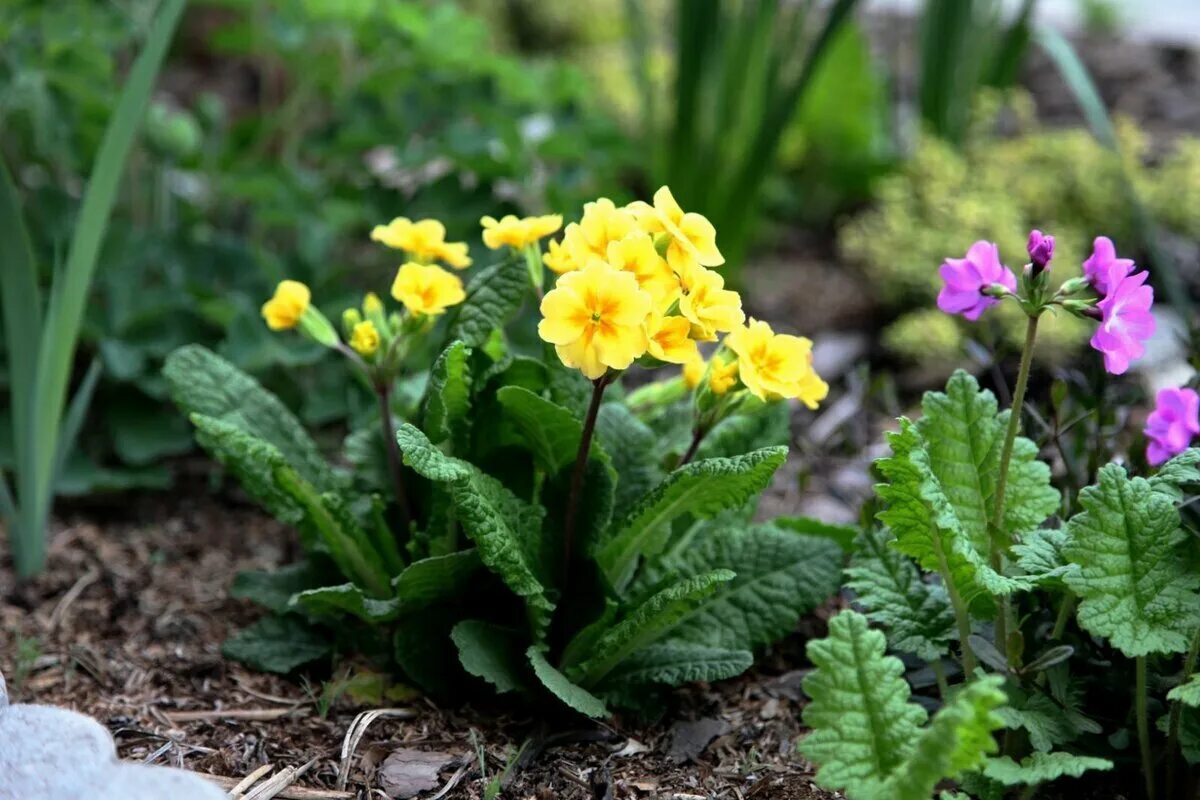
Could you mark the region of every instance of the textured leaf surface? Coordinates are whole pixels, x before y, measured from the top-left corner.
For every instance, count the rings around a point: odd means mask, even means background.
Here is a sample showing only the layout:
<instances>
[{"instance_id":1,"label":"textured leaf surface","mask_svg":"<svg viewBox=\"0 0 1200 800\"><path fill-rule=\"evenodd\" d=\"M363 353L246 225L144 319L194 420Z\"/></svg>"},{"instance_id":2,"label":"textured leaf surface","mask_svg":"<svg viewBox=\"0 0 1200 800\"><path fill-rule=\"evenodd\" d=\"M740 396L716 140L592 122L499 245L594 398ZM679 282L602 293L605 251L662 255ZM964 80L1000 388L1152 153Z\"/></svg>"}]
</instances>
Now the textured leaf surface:
<instances>
[{"instance_id":1,"label":"textured leaf surface","mask_svg":"<svg viewBox=\"0 0 1200 800\"><path fill-rule=\"evenodd\" d=\"M888 781L885 797L891 800L924 800L932 796L936 788L943 780L956 778L966 772L976 770L984 766L987 756L999 749L992 733L1003 724L995 712L1005 701L1002 678L993 675L980 678L960 688L952 698L934 717L929 725L921 734L914 748L904 763Z\"/></svg>"},{"instance_id":2,"label":"textured leaf surface","mask_svg":"<svg viewBox=\"0 0 1200 800\"><path fill-rule=\"evenodd\" d=\"M941 583L927 583L911 559L889 547L890 535L886 529L876 528L861 534L846 572L847 584L857 595L856 601L866 609L868 619L886 630L892 649L912 653L927 661L933 661L946 653L955 634L954 613Z\"/></svg>"},{"instance_id":3,"label":"textured leaf surface","mask_svg":"<svg viewBox=\"0 0 1200 800\"><path fill-rule=\"evenodd\" d=\"M507 386L497 392L496 397L521 433L527 446L541 469L551 476L574 462L579 446L583 423L567 409L523 387ZM590 456L607 461L607 456L594 441Z\"/></svg>"},{"instance_id":4,"label":"textured leaf surface","mask_svg":"<svg viewBox=\"0 0 1200 800\"><path fill-rule=\"evenodd\" d=\"M449 488L463 529L475 543L481 560L492 571L516 594L524 599L528 607L535 638L545 632L554 607L535 571L534 562L526 551L523 542L539 535L543 510L522 501L495 479L481 472L469 463L447 456L431 444L421 431L406 423L398 430L398 440L406 463L427 479L446 484Z\"/></svg>"},{"instance_id":5,"label":"textured leaf surface","mask_svg":"<svg viewBox=\"0 0 1200 800\"><path fill-rule=\"evenodd\" d=\"M303 561L272 570L254 571L245 571L237 574L230 589L230 595L235 598L249 600L279 614L285 614L289 609L292 596L299 592L319 587L322 581L322 573L307 562Z\"/></svg>"},{"instance_id":6,"label":"textured leaf surface","mask_svg":"<svg viewBox=\"0 0 1200 800\"><path fill-rule=\"evenodd\" d=\"M520 307L525 296L529 291L529 279L524 265L513 258L508 258L479 270L469 284L465 300L459 307L451 328L450 338L460 340L472 348L484 345L495 330L502 330Z\"/></svg>"},{"instance_id":7,"label":"textured leaf surface","mask_svg":"<svg viewBox=\"0 0 1200 800\"><path fill-rule=\"evenodd\" d=\"M735 574L728 570L715 570L687 578L652 595L606 632L598 639L591 657L568 670L568 674L582 685L589 687L596 685L618 665L641 649L662 639L692 611L715 592L720 584L731 581Z\"/></svg>"},{"instance_id":8,"label":"textured leaf surface","mask_svg":"<svg viewBox=\"0 0 1200 800\"><path fill-rule=\"evenodd\" d=\"M316 588L297 593L291 600L291 605L313 615L331 617L336 617L347 613L367 622L377 624L392 621L399 615L400 603L395 599L377 599L369 597L358 587L351 583L341 585Z\"/></svg>"},{"instance_id":9,"label":"textured leaf surface","mask_svg":"<svg viewBox=\"0 0 1200 800\"><path fill-rule=\"evenodd\" d=\"M524 657L524 641L519 632L480 620L465 620L455 625L451 635L463 667L467 672L491 683L500 694L525 689L528 685L525 672L527 663Z\"/></svg>"},{"instance_id":10,"label":"textured leaf surface","mask_svg":"<svg viewBox=\"0 0 1200 800\"><path fill-rule=\"evenodd\" d=\"M787 402L775 402L764 405L751 413L740 413L722 420L703 440L697 453L697 458L732 457L761 448L788 444L790 440L791 410Z\"/></svg>"},{"instance_id":11,"label":"textured leaf surface","mask_svg":"<svg viewBox=\"0 0 1200 800\"><path fill-rule=\"evenodd\" d=\"M816 669L805 678L802 686L812 701L803 709L803 721L813 731L800 742L801 753L818 765L817 780L825 788L843 790L849 798L884 799L888 777L904 763L914 745L927 713L919 706L909 702L910 689L903 677L905 667L899 659L885 655L886 642L883 633L869 628L867 618L853 611L843 611L830 620L828 638L809 642L806 652Z\"/></svg>"},{"instance_id":12,"label":"textured leaf surface","mask_svg":"<svg viewBox=\"0 0 1200 800\"><path fill-rule=\"evenodd\" d=\"M1081 694L1077 686L1064 681L1061 688L1056 687L1054 698L1041 693L1032 693L1026 696L1021 692L1014 691L1010 704L998 712L1007 728L1025 730L1034 749L1041 752L1051 752L1055 747L1069 744L1085 734L1097 734L1102 730L1098 723L1084 715L1081 710Z\"/></svg>"},{"instance_id":13,"label":"textured leaf surface","mask_svg":"<svg viewBox=\"0 0 1200 800\"><path fill-rule=\"evenodd\" d=\"M440 556L435 556L414 562L393 580L393 588L405 611L416 611L428 606L443 603L466 592L474 583L483 566L477 550L471 549Z\"/></svg>"},{"instance_id":14,"label":"textured leaf surface","mask_svg":"<svg viewBox=\"0 0 1200 800\"><path fill-rule=\"evenodd\" d=\"M990 759L986 765L983 773L986 777L1008 786L1034 785L1053 781L1063 777L1077 778L1089 771L1107 771L1113 768L1113 763L1106 759L1083 756L1062 752L1039 753L1024 757L1019 763L1007 756Z\"/></svg>"},{"instance_id":15,"label":"textured leaf surface","mask_svg":"<svg viewBox=\"0 0 1200 800\"><path fill-rule=\"evenodd\" d=\"M291 495L277 484L274 475L275 469L286 465L286 459L275 446L247 432L236 424L193 412L190 419L197 430L197 442L237 479L242 488L271 514L286 524L296 525L304 518L304 511Z\"/></svg>"},{"instance_id":16,"label":"textured leaf surface","mask_svg":"<svg viewBox=\"0 0 1200 800\"><path fill-rule=\"evenodd\" d=\"M1180 517L1169 495L1154 490L1149 482L1141 478L1130 479L1119 465L1109 464L1100 470L1098 484L1084 489L1079 496L1083 510L1068 523L1069 539L1062 551L1080 570L1066 574L1065 582L1079 597L1078 623L1091 634L1107 639L1128 657L1185 651L1200 616L1200 576L1188 570L1182 546L1187 537L1180 529Z\"/></svg>"},{"instance_id":17,"label":"textured leaf surface","mask_svg":"<svg viewBox=\"0 0 1200 800\"><path fill-rule=\"evenodd\" d=\"M640 500L627 516L613 524L596 554L597 561L613 585L620 587L627 583L648 541L681 515L688 514L701 518L711 517L725 510L741 506L764 489L775 471L786 459L787 447L767 448L729 459L710 459L691 463L673 472L660 484Z\"/></svg>"},{"instance_id":18,"label":"textured leaf surface","mask_svg":"<svg viewBox=\"0 0 1200 800\"><path fill-rule=\"evenodd\" d=\"M469 365L471 349L462 341L454 341L439 354L431 369L424 407L424 430L432 442L437 443L452 439L456 449L461 449L467 439L467 430L470 421L472 377Z\"/></svg>"},{"instance_id":19,"label":"textured leaf surface","mask_svg":"<svg viewBox=\"0 0 1200 800\"><path fill-rule=\"evenodd\" d=\"M279 673L287 673L303 665L327 656L331 651L331 643L296 616L268 616L253 625L237 632L224 643L222 651L225 656L258 670Z\"/></svg>"},{"instance_id":20,"label":"textured leaf surface","mask_svg":"<svg viewBox=\"0 0 1200 800\"><path fill-rule=\"evenodd\" d=\"M1183 486L1200 482L1200 448L1190 448L1167 461L1150 480L1154 489L1168 494L1178 501L1183 498Z\"/></svg>"},{"instance_id":21,"label":"textured leaf surface","mask_svg":"<svg viewBox=\"0 0 1200 800\"><path fill-rule=\"evenodd\" d=\"M629 685L660 684L675 686L698 681L716 681L736 676L750 668L754 661L752 653L746 650L727 649L680 642L670 642L643 647L612 671L606 681L612 685Z\"/></svg>"},{"instance_id":22,"label":"textured leaf surface","mask_svg":"<svg viewBox=\"0 0 1200 800\"><path fill-rule=\"evenodd\" d=\"M527 658L540 682L566 705L584 715L594 718L603 718L610 715L604 702L582 687L569 680L566 676L547 661L543 653L536 647L530 647L527 652Z\"/></svg>"},{"instance_id":23,"label":"textured leaf surface","mask_svg":"<svg viewBox=\"0 0 1200 800\"><path fill-rule=\"evenodd\" d=\"M670 640L736 650L759 650L791 632L799 618L813 610L837 591L842 566L842 551L831 541L779 530L770 525L754 525L746 528L730 526L707 531L698 543L646 569L630 592L639 596L673 578L699 575L714 570L726 569L736 574L679 621Z\"/></svg>"},{"instance_id":24,"label":"textured leaf surface","mask_svg":"<svg viewBox=\"0 0 1200 800\"><path fill-rule=\"evenodd\" d=\"M305 479L323 491L336 487L334 474L317 446L299 421L277 397L264 389L256 380L213 352L199 345L187 345L176 350L166 359L163 370L174 401L188 416L200 414L238 428L275 447L287 462Z\"/></svg>"},{"instance_id":25,"label":"textured leaf surface","mask_svg":"<svg viewBox=\"0 0 1200 800\"><path fill-rule=\"evenodd\" d=\"M656 458L661 449L653 431L634 415L624 404L615 402L602 404L597 420L596 437L609 457L618 477L616 487L615 508L628 509L663 479L664 473Z\"/></svg>"},{"instance_id":26,"label":"textured leaf surface","mask_svg":"<svg viewBox=\"0 0 1200 800\"><path fill-rule=\"evenodd\" d=\"M1019 570L1042 586L1060 586L1064 576L1075 569L1074 565L1068 563L1061 550L1068 540L1066 529L1039 528L1023 536L1021 542L1011 547Z\"/></svg>"},{"instance_id":27,"label":"textured leaf surface","mask_svg":"<svg viewBox=\"0 0 1200 800\"><path fill-rule=\"evenodd\" d=\"M853 552L856 541L862 529L858 526L829 523L824 521L802 516L785 516L772 518L771 524L775 527L810 536L825 538L835 542L847 553Z\"/></svg>"}]
</instances>

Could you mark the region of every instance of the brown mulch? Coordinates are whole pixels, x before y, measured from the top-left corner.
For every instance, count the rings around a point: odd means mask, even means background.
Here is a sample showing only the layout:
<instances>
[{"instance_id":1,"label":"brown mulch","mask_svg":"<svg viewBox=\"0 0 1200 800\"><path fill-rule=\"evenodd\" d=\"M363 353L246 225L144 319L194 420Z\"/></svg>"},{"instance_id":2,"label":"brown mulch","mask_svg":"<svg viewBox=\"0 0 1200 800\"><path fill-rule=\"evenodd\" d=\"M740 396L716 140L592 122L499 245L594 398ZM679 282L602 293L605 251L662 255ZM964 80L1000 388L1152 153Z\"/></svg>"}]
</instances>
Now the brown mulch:
<instances>
[{"instance_id":1,"label":"brown mulch","mask_svg":"<svg viewBox=\"0 0 1200 800\"><path fill-rule=\"evenodd\" d=\"M315 702L327 674L295 679L253 672L222 657L220 643L232 631L253 621L260 614L251 604L228 598L228 587L237 571L285 564L296 546L292 534L273 520L234 501L203 492L181 492L172 499L136 498L121 510L70 514L55 526L47 571L33 581L17 585L0 536L0 664L14 701L61 705L92 715L113 733L121 757L239 779L265 764L296 768L316 759L297 785L325 791L335 788L343 739L360 708L342 697L322 719ZM748 676L718 685L693 687L676 693L668 716L654 725L620 720L601 728L579 721L548 731L523 709L499 706L490 710L444 707L415 695L402 704L411 718L379 718L370 726L353 759L346 796L326 793L324 797L382 798L374 772L384 757L398 747L443 751L459 757L440 773L441 786L459 777L447 798L480 798L486 787L477 756L482 749L489 779L501 773L526 738L537 733L547 743L516 773L502 798L724 798L766 800L821 800L832 797L811 785L811 768L794 751L801 732L799 680L804 634L821 635L824 622L813 618ZM697 719L723 732L693 759L678 765L668 755L679 723Z\"/></svg>"}]
</instances>

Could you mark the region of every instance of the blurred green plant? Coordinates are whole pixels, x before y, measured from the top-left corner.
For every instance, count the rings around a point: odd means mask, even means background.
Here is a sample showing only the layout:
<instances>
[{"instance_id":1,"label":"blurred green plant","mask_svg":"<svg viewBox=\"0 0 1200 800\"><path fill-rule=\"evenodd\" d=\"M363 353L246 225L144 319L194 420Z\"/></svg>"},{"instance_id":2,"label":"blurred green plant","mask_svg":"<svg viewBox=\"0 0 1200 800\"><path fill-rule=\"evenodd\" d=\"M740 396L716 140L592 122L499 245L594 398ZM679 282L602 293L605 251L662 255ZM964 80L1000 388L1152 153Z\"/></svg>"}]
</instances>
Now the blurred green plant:
<instances>
[{"instance_id":1,"label":"blurred green plant","mask_svg":"<svg viewBox=\"0 0 1200 800\"><path fill-rule=\"evenodd\" d=\"M967 134L974 102L982 87L1006 88L1013 85L1030 39L1030 24L1036 0L1024 0L1012 21L1005 20L1001 3L996 0L926 0L920 23L918 94L918 107L926 128L945 140L960 144Z\"/></svg>"},{"instance_id":2,"label":"blurred green plant","mask_svg":"<svg viewBox=\"0 0 1200 800\"><path fill-rule=\"evenodd\" d=\"M635 74L642 103L640 129L645 135L644 149L655 185L669 184L683 205L706 215L722 233L722 246L727 258L726 274L735 282L761 207L764 184L776 167L782 141L810 89L819 65L850 18L857 0L838 0L825 11L817 11L809 4L794 4L776 0L678 0L675 13L674 74L666 98L659 97L651 78L652 39L642 3L626 2Z\"/></svg>"},{"instance_id":3,"label":"blurred green plant","mask_svg":"<svg viewBox=\"0 0 1200 800\"><path fill-rule=\"evenodd\" d=\"M372 408L371 399L319 361L317 347L283 347L262 328L257 305L285 274L305 280L331 309L340 309L371 274L396 266L365 247L369 226L401 214L444 218L454 236L474 240L481 213L582 205L583 199L609 192L625 162L625 137L593 108L588 84L579 71L556 60L519 58L496 51L485 23L451 3L295 0L266 4L242 0L199 3L189 15L182 42L167 67L173 91L149 106L144 145L133 150L82 324L80 356L97 357L104 370L78 447L64 462L56 487L63 494L167 485L171 477L161 460L192 448L190 431L169 405L160 367L167 353L187 342L204 342L269 385L310 424L358 423ZM12 165L39 264L61 261L79 191L118 93L126 53L144 38L155 2L140 0L109 4L67 0L59 3L17 2L0 8L0 116L0 149ZM0 468L13 467L16 443L0 435ZM197 70L211 92L193 89ZM12 422L7 409L0 409L0 429Z\"/></svg>"},{"instance_id":4,"label":"blurred green plant","mask_svg":"<svg viewBox=\"0 0 1200 800\"><path fill-rule=\"evenodd\" d=\"M21 209L21 203L6 166L0 161L0 238L9 244L0 278L12 402L15 492L0 476L0 508L9 532L17 575L26 577L40 571L46 557L45 531L57 475L81 425L100 372L94 363L67 408L70 375L90 287L117 195L117 189L157 77L186 0L168 0L156 18L145 47L132 68L112 118L107 125L84 195L64 264L53 272L47 303L43 309L40 276Z\"/></svg>"}]
</instances>

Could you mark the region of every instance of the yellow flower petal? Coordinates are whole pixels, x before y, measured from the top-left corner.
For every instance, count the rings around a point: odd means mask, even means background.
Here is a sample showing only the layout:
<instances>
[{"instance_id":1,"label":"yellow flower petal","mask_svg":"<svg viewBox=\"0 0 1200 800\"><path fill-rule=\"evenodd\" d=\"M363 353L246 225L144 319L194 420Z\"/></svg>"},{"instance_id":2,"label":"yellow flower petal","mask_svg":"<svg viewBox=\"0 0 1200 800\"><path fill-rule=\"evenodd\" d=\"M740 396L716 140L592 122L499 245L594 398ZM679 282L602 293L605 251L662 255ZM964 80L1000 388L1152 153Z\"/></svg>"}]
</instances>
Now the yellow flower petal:
<instances>
[{"instance_id":1,"label":"yellow flower petal","mask_svg":"<svg viewBox=\"0 0 1200 800\"><path fill-rule=\"evenodd\" d=\"M284 330L294 328L299 322L301 317L309 307L311 302L311 292L305 284L292 280L285 280L279 283L272 298L262 306L261 312L269 328L273 330Z\"/></svg>"},{"instance_id":2,"label":"yellow flower petal","mask_svg":"<svg viewBox=\"0 0 1200 800\"><path fill-rule=\"evenodd\" d=\"M448 308L461 302L466 298L461 279L438 266L409 262L400 267L394 280L391 291L393 297L404 305L411 314L430 316L441 314Z\"/></svg>"}]
</instances>

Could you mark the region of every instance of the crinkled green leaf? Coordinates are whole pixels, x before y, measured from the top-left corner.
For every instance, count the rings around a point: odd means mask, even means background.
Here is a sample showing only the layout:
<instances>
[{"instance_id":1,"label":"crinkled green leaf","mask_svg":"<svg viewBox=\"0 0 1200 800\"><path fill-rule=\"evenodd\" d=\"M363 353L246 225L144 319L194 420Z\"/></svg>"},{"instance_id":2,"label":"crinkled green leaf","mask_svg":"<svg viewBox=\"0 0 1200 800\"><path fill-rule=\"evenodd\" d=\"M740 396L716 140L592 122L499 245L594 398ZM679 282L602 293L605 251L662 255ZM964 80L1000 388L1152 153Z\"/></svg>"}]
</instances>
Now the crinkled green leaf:
<instances>
[{"instance_id":1,"label":"crinkled green leaf","mask_svg":"<svg viewBox=\"0 0 1200 800\"><path fill-rule=\"evenodd\" d=\"M450 339L459 340L472 347L485 345L496 330L502 330L519 309L525 297L530 291L529 280L525 266L512 257L483 268L476 273L467 287L465 300L457 309L450 331Z\"/></svg>"},{"instance_id":2,"label":"crinkled green leaf","mask_svg":"<svg viewBox=\"0 0 1200 800\"><path fill-rule=\"evenodd\" d=\"M617 475L615 494L615 506L622 509L629 508L663 479L664 473L658 461L660 450L655 434L622 403L603 403L598 414L596 432L597 439L609 457Z\"/></svg>"},{"instance_id":3,"label":"crinkled green leaf","mask_svg":"<svg viewBox=\"0 0 1200 800\"><path fill-rule=\"evenodd\" d=\"M392 585L397 597L401 602L405 612L417 611L428 606L443 603L464 593L472 586L483 567L478 550L471 549L440 556L435 556L413 562L393 580Z\"/></svg>"},{"instance_id":4,"label":"crinkled green leaf","mask_svg":"<svg viewBox=\"0 0 1200 800\"><path fill-rule=\"evenodd\" d=\"M697 452L697 458L731 457L765 447L787 445L790 440L791 409L787 403L782 401L763 404L756 402L757 408L744 409L718 423L704 438Z\"/></svg>"},{"instance_id":5,"label":"crinkled green leaf","mask_svg":"<svg viewBox=\"0 0 1200 800\"><path fill-rule=\"evenodd\" d=\"M454 341L439 354L431 369L424 405L423 428L432 442L439 444L449 439L453 441L456 450L462 450L467 439L470 422L472 379L469 363L471 348L461 341Z\"/></svg>"},{"instance_id":6,"label":"crinkled green leaf","mask_svg":"<svg viewBox=\"0 0 1200 800\"><path fill-rule=\"evenodd\" d=\"M999 749L992 733L1003 725L995 710L1004 704L1003 680L999 675L980 677L960 688L935 716L920 736L905 762L888 778L885 796L891 800L927 800L943 780L956 778L965 773L983 767L989 755Z\"/></svg>"},{"instance_id":7,"label":"crinkled green leaf","mask_svg":"<svg viewBox=\"0 0 1200 800\"><path fill-rule=\"evenodd\" d=\"M1184 682L1170 690L1167 696L1169 700L1181 703L1186 706L1193 708L1200 708L1200 673L1192 675Z\"/></svg>"},{"instance_id":8,"label":"crinkled green leaf","mask_svg":"<svg viewBox=\"0 0 1200 800\"><path fill-rule=\"evenodd\" d=\"M753 654L747 650L727 649L674 641L643 647L615 668L606 679L607 684L636 686L654 684L677 686L692 682L721 680L739 675L753 665Z\"/></svg>"},{"instance_id":9,"label":"crinkled green leaf","mask_svg":"<svg viewBox=\"0 0 1200 800\"><path fill-rule=\"evenodd\" d=\"M1014 689L1010 696L1010 703L998 712L1003 720L1005 727L1013 730L1024 729L1028 735L1031 746L1039 752L1050 752L1056 747L1068 744L1085 734L1096 734L1101 732L1101 726L1081 712L1082 697L1078 686L1070 683L1054 687L1052 695L1035 692L1025 693Z\"/></svg>"},{"instance_id":10,"label":"crinkled green leaf","mask_svg":"<svg viewBox=\"0 0 1200 800\"><path fill-rule=\"evenodd\" d=\"M231 425L275 447L290 466L306 480L322 491L335 488L337 484L333 471L315 443L299 421L277 397L266 390L254 379L229 362L200 345L187 345L172 352L165 361L163 372L175 403L190 417L197 414Z\"/></svg>"},{"instance_id":11,"label":"crinkled green leaf","mask_svg":"<svg viewBox=\"0 0 1200 800\"><path fill-rule=\"evenodd\" d=\"M691 463L674 471L660 484L643 497L625 517L611 525L596 554L597 562L614 586L621 587L627 584L648 544L674 520L685 513L702 518L712 517L722 511L741 506L764 489L775 471L786 459L787 447L764 448L730 459L710 459Z\"/></svg>"},{"instance_id":12,"label":"crinkled green leaf","mask_svg":"<svg viewBox=\"0 0 1200 800\"><path fill-rule=\"evenodd\" d=\"M736 650L759 650L792 631L797 621L837 592L843 559L840 549L831 541L780 530L768 524L708 529L692 546L648 566L631 588L630 595L641 596L678 578L701 575L716 570L730 570L736 576L724 583L679 621L668 640Z\"/></svg>"},{"instance_id":13,"label":"crinkled green leaf","mask_svg":"<svg viewBox=\"0 0 1200 800\"><path fill-rule=\"evenodd\" d=\"M582 422L567 409L523 387L506 385L497 392L496 397L522 434L526 445L542 470L551 475L574 463L577 456L582 430ZM589 456L608 463L608 457L599 443L593 441Z\"/></svg>"},{"instance_id":14,"label":"crinkled green leaf","mask_svg":"<svg viewBox=\"0 0 1200 800\"><path fill-rule=\"evenodd\" d=\"M730 581L736 576L730 570L715 570L684 579L661 590L648 598L598 638L594 650L586 660L569 668L567 674L584 687L594 687L616 667L642 649L663 639L723 583Z\"/></svg>"},{"instance_id":15,"label":"crinkled green leaf","mask_svg":"<svg viewBox=\"0 0 1200 800\"><path fill-rule=\"evenodd\" d=\"M830 523L812 518L801 516L783 516L773 518L770 523L775 527L806 535L825 538L835 542L847 553L852 553L854 549L856 540L863 529L859 526Z\"/></svg>"},{"instance_id":16,"label":"crinkled green leaf","mask_svg":"<svg viewBox=\"0 0 1200 800\"><path fill-rule=\"evenodd\" d=\"M1068 522L1069 538L1062 551L1080 569L1064 576L1066 583L1080 598L1077 614L1079 625L1093 635L1105 638L1130 658L1151 654L1184 652L1200 619L1200 576L1189 570L1182 546L1187 538L1180 527L1179 514L1169 495L1154 490L1148 480L1128 477L1122 467L1111 463L1100 470L1098 483L1083 490L1079 496L1083 510Z\"/></svg>"},{"instance_id":17,"label":"crinkled green leaf","mask_svg":"<svg viewBox=\"0 0 1200 800\"><path fill-rule=\"evenodd\" d=\"M1053 781L1063 777L1077 778L1089 771L1107 771L1113 768L1113 763L1107 759L1077 755L1064 752L1037 752L1023 758L1019 763L1007 756L989 759L983 771L986 777L1008 786L1034 785Z\"/></svg>"},{"instance_id":18,"label":"crinkled green leaf","mask_svg":"<svg viewBox=\"0 0 1200 800\"><path fill-rule=\"evenodd\" d=\"M460 661L467 672L491 683L499 693L524 690L529 686L526 677L527 664L524 655L524 637L517 631L487 622L473 619L460 622L453 628L451 636L458 651Z\"/></svg>"},{"instance_id":19,"label":"crinkled green leaf","mask_svg":"<svg viewBox=\"0 0 1200 800\"><path fill-rule=\"evenodd\" d=\"M402 615L395 623L394 652L397 662L408 678L427 692L448 697L457 697L464 674L451 635L454 625L462 619L461 609L440 604L427 607L415 613Z\"/></svg>"},{"instance_id":20,"label":"crinkled green leaf","mask_svg":"<svg viewBox=\"0 0 1200 800\"><path fill-rule=\"evenodd\" d=\"M571 681L561 672L548 662L540 649L535 646L528 649L526 655L539 681L553 694L572 709L592 718L603 718L610 715L604 702L582 687Z\"/></svg>"},{"instance_id":21,"label":"crinkled green leaf","mask_svg":"<svg viewBox=\"0 0 1200 800\"><path fill-rule=\"evenodd\" d=\"M908 758L927 715L923 708L909 701L910 689L903 677L906 668L899 659L885 654L886 642L883 632L870 629L866 617L852 611L843 611L830 620L828 638L808 642L807 655L816 668L803 681L804 692L812 699L803 711L803 721L812 731L799 744L801 752L818 766L816 777L822 787L842 791L855 800L884 800L888 779Z\"/></svg>"},{"instance_id":22,"label":"crinkled green leaf","mask_svg":"<svg viewBox=\"0 0 1200 800\"><path fill-rule=\"evenodd\" d=\"M271 570L242 571L237 574L230 589L230 597L249 600L279 614L284 614L289 610L291 597L297 593L321 586L322 573L306 560Z\"/></svg>"},{"instance_id":23,"label":"crinkled green leaf","mask_svg":"<svg viewBox=\"0 0 1200 800\"><path fill-rule=\"evenodd\" d=\"M400 610L400 602L394 598L378 599L370 597L363 592L361 588L351 583L324 587L302 591L292 597L290 603L292 607L316 616L337 617L348 613L366 622L377 624L392 621L398 617Z\"/></svg>"},{"instance_id":24,"label":"crinkled green leaf","mask_svg":"<svg viewBox=\"0 0 1200 800\"><path fill-rule=\"evenodd\" d=\"M1200 448L1189 448L1163 464L1155 475L1149 479L1153 489L1166 493L1177 501L1183 499L1183 486L1200 482Z\"/></svg>"},{"instance_id":25,"label":"crinkled green leaf","mask_svg":"<svg viewBox=\"0 0 1200 800\"><path fill-rule=\"evenodd\" d=\"M927 582L911 560L888 545L891 539L888 529L876 528L861 533L846 573L847 586L857 594L856 602L867 610L868 619L885 630L892 649L914 654L926 661L936 660L948 652L950 642L956 636L954 613L943 586L939 583Z\"/></svg>"},{"instance_id":26,"label":"crinkled green leaf","mask_svg":"<svg viewBox=\"0 0 1200 800\"><path fill-rule=\"evenodd\" d=\"M277 447L244 430L236 424L194 412L190 418L197 431L197 442L234 476L245 491L262 505L270 514L286 524L296 525L304 518L304 510L289 493L280 488L274 477L275 470L288 462ZM313 542L305 540L306 548Z\"/></svg>"},{"instance_id":27,"label":"crinkled green leaf","mask_svg":"<svg viewBox=\"0 0 1200 800\"><path fill-rule=\"evenodd\" d=\"M526 601L535 638L544 634L554 607L535 571L535 562L526 550L524 541L540 536L543 510L519 499L495 479L483 473L467 462L447 456L431 444L421 431L405 423L398 431L398 440L406 463L425 478L448 485L463 529L476 545L482 562L516 594Z\"/></svg>"},{"instance_id":28,"label":"crinkled green leaf","mask_svg":"<svg viewBox=\"0 0 1200 800\"><path fill-rule=\"evenodd\" d=\"M328 656L332 650L331 642L295 615L265 617L253 625L237 632L224 643L222 651L225 656L257 670L279 673L287 673L303 665Z\"/></svg>"},{"instance_id":29,"label":"crinkled green leaf","mask_svg":"<svg viewBox=\"0 0 1200 800\"><path fill-rule=\"evenodd\" d=\"M1060 528L1039 528L1023 535L1020 542L1011 548L1017 566L1022 573L1043 586L1060 586L1064 575L1076 569L1075 565L1069 564L1061 550L1068 540L1067 530Z\"/></svg>"}]
</instances>

